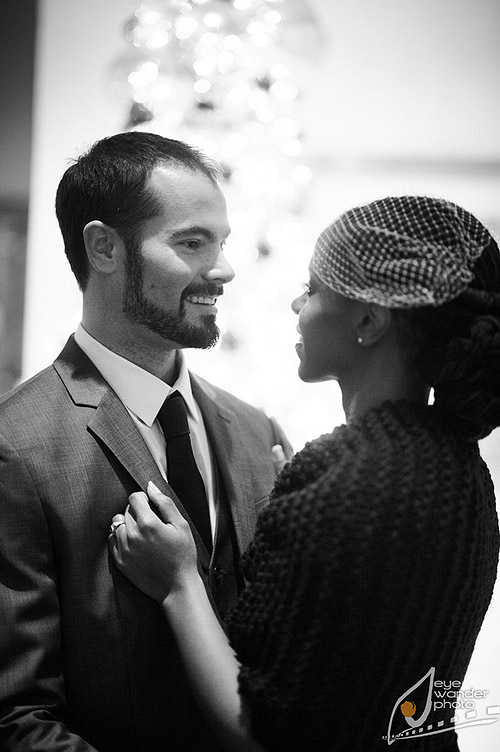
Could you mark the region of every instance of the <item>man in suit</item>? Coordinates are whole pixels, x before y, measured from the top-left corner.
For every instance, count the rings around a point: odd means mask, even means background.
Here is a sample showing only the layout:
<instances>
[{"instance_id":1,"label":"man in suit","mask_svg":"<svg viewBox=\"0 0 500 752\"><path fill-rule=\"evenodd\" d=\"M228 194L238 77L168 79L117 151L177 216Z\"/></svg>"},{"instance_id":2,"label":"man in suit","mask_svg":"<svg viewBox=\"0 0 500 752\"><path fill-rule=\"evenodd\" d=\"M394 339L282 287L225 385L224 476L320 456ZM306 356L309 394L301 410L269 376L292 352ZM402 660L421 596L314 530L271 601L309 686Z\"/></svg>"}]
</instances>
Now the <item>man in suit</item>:
<instances>
[{"instance_id":1,"label":"man in suit","mask_svg":"<svg viewBox=\"0 0 500 752\"><path fill-rule=\"evenodd\" d=\"M160 752L213 749L194 704L173 639L157 605L134 588L115 568L107 546L109 520L125 509L129 494L146 487L149 480L173 498L190 522L198 545L200 570L213 603L222 620L242 587L237 560L251 539L259 505L265 502L274 480L272 445L289 446L277 427L264 414L188 372L181 352L184 347L208 348L217 341L216 300L234 274L222 252L229 231L225 203L214 164L186 144L146 133L123 133L98 142L66 171L58 188L56 208L68 258L83 294L83 321L54 364L0 400L0 748L9 752ZM190 499L177 494L170 475L184 466L169 467L169 424L158 417L174 393L188 422L190 455L196 466L189 478L201 476L201 507L190 509Z\"/></svg>"}]
</instances>

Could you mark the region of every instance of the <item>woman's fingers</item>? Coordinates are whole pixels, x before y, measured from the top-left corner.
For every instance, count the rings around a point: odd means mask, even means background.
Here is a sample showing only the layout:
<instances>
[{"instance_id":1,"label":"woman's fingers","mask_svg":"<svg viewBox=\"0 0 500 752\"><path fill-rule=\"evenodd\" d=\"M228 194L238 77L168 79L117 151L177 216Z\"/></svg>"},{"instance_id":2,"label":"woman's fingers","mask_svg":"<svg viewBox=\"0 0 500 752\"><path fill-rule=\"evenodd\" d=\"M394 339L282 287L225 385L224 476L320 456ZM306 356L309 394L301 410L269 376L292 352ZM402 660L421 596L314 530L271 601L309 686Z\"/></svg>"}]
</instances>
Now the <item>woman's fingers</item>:
<instances>
[{"instance_id":1,"label":"woman's fingers","mask_svg":"<svg viewBox=\"0 0 500 752\"><path fill-rule=\"evenodd\" d=\"M283 448L280 444L275 444L271 449L271 454L276 474L278 474L286 463L287 461Z\"/></svg>"},{"instance_id":2,"label":"woman's fingers","mask_svg":"<svg viewBox=\"0 0 500 752\"><path fill-rule=\"evenodd\" d=\"M186 522L185 518L180 513L172 499L160 492L154 483L150 481L147 487L147 492L150 500L154 506L157 514L165 524L181 525Z\"/></svg>"},{"instance_id":3,"label":"woman's fingers","mask_svg":"<svg viewBox=\"0 0 500 752\"><path fill-rule=\"evenodd\" d=\"M119 526L125 524L125 516L122 514L116 514L112 519L109 531L109 535L114 535Z\"/></svg>"},{"instance_id":4,"label":"woman's fingers","mask_svg":"<svg viewBox=\"0 0 500 752\"><path fill-rule=\"evenodd\" d=\"M148 484L148 495L142 492L135 492L129 496L129 505L123 514L117 515L113 518L109 539L111 553L119 569L143 592L161 602L166 598L173 588L179 588L186 580L198 575L196 546L192 536L189 524L182 516L171 499L163 494L152 484Z\"/></svg>"},{"instance_id":5,"label":"woman's fingers","mask_svg":"<svg viewBox=\"0 0 500 752\"><path fill-rule=\"evenodd\" d=\"M113 556L118 563L121 563L121 552L122 552L127 540L127 527L125 515L121 514L118 514L113 517L108 538L109 547Z\"/></svg>"},{"instance_id":6,"label":"woman's fingers","mask_svg":"<svg viewBox=\"0 0 500 752\"><path fill-rule=\"evenodd\" d=\"M141 517L147 517L153 513L150 506L147 494L141 491L130 494L129 499L129 505L127 509L130 516L137 520Z\"/></svg>"},{"instance_id":7,"label":"woman's fingers","mask_svg":"<svg viewBox=\"0 0 500 752\"><path fill-rule=\"evenodd\" d=\"M131 494L129 498L130 512L134 519L140 524L141 522L153 524L159 519L166 524L178 524L184 519L178 510L171 498L161 493L154 483L150 481L147 487L147 495L142 492L138 492Z\"/></svg>"},{"instance_id":8,"label":"woman's fingers","mask_svg":"<svg viewBox=\"0 0 500 752\"><path fill-rule=\"evenodd\" d=\"M190 526L170 498L162 493L153 483L149 481L147 489L148 494L141 492L134 492L129 497L129 503L124 514L118 514L113 517L109 532L109 542L111 550L117 562L121 563L124 555L130 553L130 547L139 545L142 537L152 540L151 535L159 539L163 537L166 532L165 525L171 525L181 531Z\"/></svg>"}]
</instances>

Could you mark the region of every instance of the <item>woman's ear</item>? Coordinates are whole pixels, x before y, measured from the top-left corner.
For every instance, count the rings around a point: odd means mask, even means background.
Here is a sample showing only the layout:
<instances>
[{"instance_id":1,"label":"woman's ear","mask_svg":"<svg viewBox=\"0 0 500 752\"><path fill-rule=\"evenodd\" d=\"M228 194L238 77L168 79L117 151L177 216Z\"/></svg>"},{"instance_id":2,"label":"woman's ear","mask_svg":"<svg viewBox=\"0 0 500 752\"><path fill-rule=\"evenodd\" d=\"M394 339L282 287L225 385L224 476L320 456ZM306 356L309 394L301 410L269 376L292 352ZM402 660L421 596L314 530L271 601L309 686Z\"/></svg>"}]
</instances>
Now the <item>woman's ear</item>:
<instances>
[{"instance_id":1,"label":"woman's ear","mask_svg":"<svg viewBox=\"0 0 500 752\"><path fill-rule=\"evenodd\" d=\"M121 241L115 230L102 222L98 220L93 220L84 227L83 235L87 256L91 267L101 274L112 274L116 270L117 258L119 250L121 246Z\"/></svg>"},{"instance_id":2,"label":"woman's ear","mask_svg":"<svg viewBox=\"0 0 500 752\"><path fill-rule=\"evenodd\" d=\"M357 340L360 345L373 345L382 339L390 328L392 323L392 315L391 310L380 305L379 304L363 304L364 311L360 322L357 328Z\"/></svg>"}]
</instances>

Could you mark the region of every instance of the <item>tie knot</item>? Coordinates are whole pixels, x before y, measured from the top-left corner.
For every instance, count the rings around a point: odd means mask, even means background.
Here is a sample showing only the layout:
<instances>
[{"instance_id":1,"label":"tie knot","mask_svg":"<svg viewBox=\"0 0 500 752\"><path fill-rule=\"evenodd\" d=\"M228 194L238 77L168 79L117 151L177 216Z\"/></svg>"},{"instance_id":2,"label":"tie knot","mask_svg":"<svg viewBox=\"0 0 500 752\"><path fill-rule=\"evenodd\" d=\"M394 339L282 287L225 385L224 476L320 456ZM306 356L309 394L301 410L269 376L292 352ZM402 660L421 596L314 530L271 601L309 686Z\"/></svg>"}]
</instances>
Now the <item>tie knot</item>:
<instances>
[{"instance_id":1,"label":"tie knot","mask_svg":"<svg viewBox=\"0 0 500 752\"><path fill-rule=\"evenodd\" d=\"M184 400L181 394L177 390L168 396L159 411L157 417L164 434L166 441L189 433L187 417L187 408Z\"/></svg>"}]
</instances>

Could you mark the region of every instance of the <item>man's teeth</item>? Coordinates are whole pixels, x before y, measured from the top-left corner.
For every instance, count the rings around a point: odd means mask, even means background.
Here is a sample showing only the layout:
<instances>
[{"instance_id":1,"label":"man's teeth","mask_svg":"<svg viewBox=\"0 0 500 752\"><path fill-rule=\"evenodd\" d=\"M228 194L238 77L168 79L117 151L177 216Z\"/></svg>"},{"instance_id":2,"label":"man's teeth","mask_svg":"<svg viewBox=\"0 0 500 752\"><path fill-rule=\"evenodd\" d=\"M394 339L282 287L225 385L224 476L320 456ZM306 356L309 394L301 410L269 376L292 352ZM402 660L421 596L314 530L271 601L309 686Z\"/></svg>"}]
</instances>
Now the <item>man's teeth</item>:
<instances>
[{"instance_id":1,"label":"man's teeth","mask_svg":"<svg viewBox=\"0 0 500 752\"><path fill-rule=\"evenodd\" d=\"M217 302L217 297L199 296L187 296L187 300L193 303L207 305L213 305Z\"/></svg>"}]
</instances>

